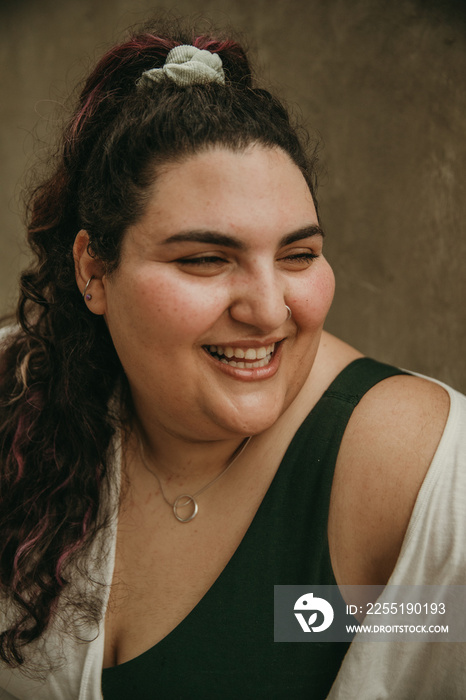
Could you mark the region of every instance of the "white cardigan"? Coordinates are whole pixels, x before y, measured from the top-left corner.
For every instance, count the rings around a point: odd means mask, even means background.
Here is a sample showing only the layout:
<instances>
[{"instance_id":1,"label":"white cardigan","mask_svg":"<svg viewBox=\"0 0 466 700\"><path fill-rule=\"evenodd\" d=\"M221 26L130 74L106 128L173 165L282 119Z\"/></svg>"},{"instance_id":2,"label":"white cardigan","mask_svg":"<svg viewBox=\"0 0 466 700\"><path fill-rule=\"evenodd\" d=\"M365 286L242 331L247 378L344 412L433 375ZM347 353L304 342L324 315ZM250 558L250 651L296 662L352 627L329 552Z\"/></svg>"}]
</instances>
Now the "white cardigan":
<instances>
[{"instance_id":1,"label":"white cardigan","mask_svg":"<svg viewBox=\"0 0 466 700\"><path fill-rule=\"evenodd\" d=\"M466 584L466 397L439 382L448 391L451 403L449 416L442 438L418 496L398 560L390 580L391 584ZM466 643L377 642L361 643L351 645L327 700L411 700L418 698L425 700L464 700L466 696ZM99 630L89 630L86 637L93 641L77 643L68 635L55 629L44 641L49 658L65 660L61 666L42 681L31 680L18 671L0 664L0 700L102 700L101 680L104 640L104 620L108 594L108 585ZM107 555L98 572L101 581L109 585L112 580L116 534L116 517L109 530L105 531ZM119 469L120 454L118 449L117 460Z\"/></svg>"}]
</instances>

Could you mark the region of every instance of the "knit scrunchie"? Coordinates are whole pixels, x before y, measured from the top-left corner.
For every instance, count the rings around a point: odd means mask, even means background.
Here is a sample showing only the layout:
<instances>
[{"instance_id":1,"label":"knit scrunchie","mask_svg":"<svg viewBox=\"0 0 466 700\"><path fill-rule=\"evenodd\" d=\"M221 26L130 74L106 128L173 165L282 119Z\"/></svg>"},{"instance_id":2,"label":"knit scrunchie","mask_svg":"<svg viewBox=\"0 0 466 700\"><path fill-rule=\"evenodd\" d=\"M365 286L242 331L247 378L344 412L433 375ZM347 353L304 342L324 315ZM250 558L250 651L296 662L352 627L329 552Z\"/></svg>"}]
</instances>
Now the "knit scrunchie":
<instances>
[{"instance_id":1,"label":"knit scrunchie","mask_svg":"<svg viewBox=\"0 0 466 700\"><path fill-rule=\"evenodd\" d=\"M225 77L220 56L206 50L202 50L190 45L181 45L172 49L167 55L164 67L151 69L144 72L138 82L138 86L147 86L154 82L160 82L166 78L170 79L180 86L185 86L198 83L207 83L212 82L225 83Z\"/></svg>"}]
</instances>

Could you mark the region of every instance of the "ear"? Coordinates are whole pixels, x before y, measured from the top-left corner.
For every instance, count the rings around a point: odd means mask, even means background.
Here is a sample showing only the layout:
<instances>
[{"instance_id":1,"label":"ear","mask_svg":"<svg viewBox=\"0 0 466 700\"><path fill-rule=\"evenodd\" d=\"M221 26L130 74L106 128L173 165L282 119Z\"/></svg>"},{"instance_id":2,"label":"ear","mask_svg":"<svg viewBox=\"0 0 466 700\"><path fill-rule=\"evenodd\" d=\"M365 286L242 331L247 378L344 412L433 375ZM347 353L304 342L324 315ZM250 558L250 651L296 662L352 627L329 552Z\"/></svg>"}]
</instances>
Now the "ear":
<instances>
[{"instance_id":1,"label":"ear","mask_svg":"<svg viewBox=\"0 0 466 700\"><path fill-rule=\"evenodd\" d=\"M82 229L77 235L73 247L73 254L75 265L75 273L77 284L82 295L86 288L86 296L91 296L83 300L87 306L94 314L101 315L105 314L106 310L106 297L104 281L105 273L105 266L99 258L93 256L88 233ZM90 281L87 287L85 285Z\"/></svg>"}]
</instances>

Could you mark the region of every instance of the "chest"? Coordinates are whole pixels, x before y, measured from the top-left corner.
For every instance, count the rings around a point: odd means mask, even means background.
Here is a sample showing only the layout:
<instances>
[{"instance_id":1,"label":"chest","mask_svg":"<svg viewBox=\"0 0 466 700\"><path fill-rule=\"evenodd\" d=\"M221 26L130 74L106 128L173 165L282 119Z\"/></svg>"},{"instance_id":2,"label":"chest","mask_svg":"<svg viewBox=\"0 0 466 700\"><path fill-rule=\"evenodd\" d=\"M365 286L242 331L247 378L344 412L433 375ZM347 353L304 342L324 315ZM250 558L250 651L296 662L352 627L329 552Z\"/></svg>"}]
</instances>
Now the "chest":
<instances>
[{"instance_id":1,"label":"chest","mask_svg":"<svg viewBox=\"0 0 466 700\"><path fill-rule=\"evenodd\" d=\"M259 507L268 483L254 480L247 489L241 487L235 488L234 479L224 498L214 493L199 499L199 514L190 523L179 523L156 489L147 493L146 503L129 503L120 513L116 547L114 572L105 624L105 640L104 667L120 664L133 658L160 642L186 618L212 586L234 555Z\"/></svg>"},{"instance_id":2,"label":"chest","mask_svg":"<svg viewBox=\"0 0 466 700\"><path fill-rule=\"evenodd\" d=\"M326 540L326 518L311 517L317 510L305 506L310 493L287 463L268 487L235 490L230 483L231 500L199 501L199 515L188 525L179 525L165 503L164 517L156 523L156 500L152 515L139 511L122 513L120 521L115 573L107 622L105 667L131 661L118 668L108 668L103 675L103 690L109 697L150 696L155 683L161 697L216 697L224 699L285 697L308 698L310 686L315 698L325 698L346 650L346 645L306 645L274 644L273 584L303 584L317 576L329 583L328 550L320 544Z\"/></svg>"},{"instance_id":3,"label":"chest","mask_svg":"<svg viewBox=\"0 0 466 700\"><path fill-rule=\"evenodd\" d=\"M104 696L112 697L151 697L155 686L160 697L222 697L226 700L279 697L308 698L309 687L313 687L314 697L325 698L337 670L346 646L304 645L297 655L295 645L275 644L273 638L273 583L289 583L289 577L296 582L295 571L298 560L286 541L278 542L273 531L264 539L264 523L269 522L268 511L264 514L264 503L243 538L232 532L225 533L226 521L215 532L205 536L198 525L199 549L194 541L182 545L173 538L171 547L154 546L154 559L141 566L135 548L125 544L126 560L121 549L117 561L113 597L106 629L112 631L114 647L107 644L105 666L124 665L106 669L103 675ZM132 569L130 561L138 568Z\"/></svg>"}]
</instances>

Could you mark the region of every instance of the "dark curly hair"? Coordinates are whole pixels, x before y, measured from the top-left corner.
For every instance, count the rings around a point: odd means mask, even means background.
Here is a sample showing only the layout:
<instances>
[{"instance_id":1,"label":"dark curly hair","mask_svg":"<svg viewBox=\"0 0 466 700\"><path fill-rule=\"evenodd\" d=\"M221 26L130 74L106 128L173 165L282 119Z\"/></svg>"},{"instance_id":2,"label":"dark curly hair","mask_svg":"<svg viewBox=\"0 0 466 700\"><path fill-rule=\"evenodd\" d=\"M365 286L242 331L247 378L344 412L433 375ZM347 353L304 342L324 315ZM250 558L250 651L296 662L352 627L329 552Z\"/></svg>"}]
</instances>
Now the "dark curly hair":
<instances>
[{"instance_id":1,"label":"dark curly hair","mask_svg":"<svg viewBox=\"0 0 466 700\"><path fill-rule=\"evenodd\" d=\"M44 634L66 589L67 597L76 572L112 513L101 492L112 476L112 443L130 401L122 370L104 319L89 312L76 285L72 249L76 235L82 228L88 232L92 251L110 275L117 268L124 231L143 214L148 191L162 163L179 160L215 145L239 151L254 143L283 149L302 171L315 201L315 151L307 156L309 148L281 102L265 90L254 87L249 62L242 47L232 40L161 28L141 31L106 53L86 81L74 113L64 132L54 172L34 190L29 203L28 240L36 261L21 276L16 329L3 340L0 365L0 591L15 612L8 628L0 630L0 659L14 667L25 662L25 647ZM226 84L213 83L181 87L168 80L140 89L136 84L144 70L163 66L167 53L179 44L191 44L221 56ZM85 619L98 622L101 608L83 594L74 597ZM117 390L122 399L116 411L109 409Z\"/></svg>"}]
</instances>

